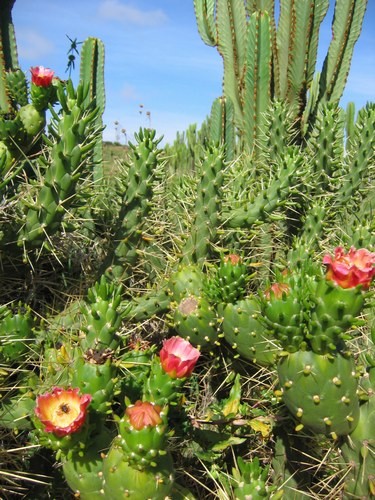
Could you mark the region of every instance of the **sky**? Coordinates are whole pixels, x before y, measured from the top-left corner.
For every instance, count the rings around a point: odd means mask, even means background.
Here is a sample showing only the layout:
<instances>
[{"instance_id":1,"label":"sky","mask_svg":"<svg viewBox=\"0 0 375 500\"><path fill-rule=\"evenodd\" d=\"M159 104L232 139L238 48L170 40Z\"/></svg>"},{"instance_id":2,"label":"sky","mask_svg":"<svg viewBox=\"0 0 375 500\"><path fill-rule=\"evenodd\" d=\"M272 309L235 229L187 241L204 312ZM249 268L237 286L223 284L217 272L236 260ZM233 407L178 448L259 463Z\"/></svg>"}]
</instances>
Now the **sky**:
<instances>
[{"instance_id":1,"label":"sky","mask_svg":"<svg viewBox=\"0 0 375 500\"><path fill-rule=\"evenodd\" d=\"M20 66L26 72L33 66L41 65L53 69L56 75L63 79L68 77L67 68L70 39L80 42L91 36L99 38L105 43L105 69L106 107L103 117L105 127L103 140L124 142L142 127L154 127L159 136L164 135L164 142L172 143L177 132L186 130L190 124L195 123L199 126L210 112L212 101L222 93L222 60L216 48L205 45L198 32L194 11L193 0L16 0L13 10L13 22L15 26ZM354 101L357 109L375 99L375 0L369 0L361 36L355 47L351 70L341 103L344 107L350 101ZM331 0L332 5L321 28L317 69L320 70L330 40L333 4ZM71 76L76 83L79 73L79 57Z\"/></svg>"}]
</instances>

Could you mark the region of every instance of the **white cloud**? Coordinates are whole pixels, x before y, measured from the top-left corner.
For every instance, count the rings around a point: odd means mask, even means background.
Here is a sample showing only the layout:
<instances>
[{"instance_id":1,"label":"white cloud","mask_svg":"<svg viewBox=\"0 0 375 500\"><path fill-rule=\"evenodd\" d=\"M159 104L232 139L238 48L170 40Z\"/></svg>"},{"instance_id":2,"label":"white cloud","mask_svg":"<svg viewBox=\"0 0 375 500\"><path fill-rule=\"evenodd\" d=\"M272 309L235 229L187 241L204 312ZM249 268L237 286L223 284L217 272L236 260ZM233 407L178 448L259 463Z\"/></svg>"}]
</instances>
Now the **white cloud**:
<instances>
[{"instance_id":1,"label":"white cloud","mask_svg":"<svg viewBox=\"0 0 375 500\"><path fill-rule=\"evenodd\" d=\"M117 0L104 0L100 5L98 13L102 18L119 21L128 24L132 24L140 26L153 26L161 24L167 20L167 16L161 9L149 10L142 10L129 4L125 4Z\"/></svg>"},{"instance_id":2,"label":"white cloud","mask_svg":"<svg viewBox=\"0 0 375 500\"><path fill-rule=\"evenodd\" d=\"M45 56L52 53L54 49L53 43L48 39L43 36L38 32L31 29L27 29L17 28L17 36L18 52L20 57L26 60L31 60L40 59Z\"/></svg>"}]
</instances>

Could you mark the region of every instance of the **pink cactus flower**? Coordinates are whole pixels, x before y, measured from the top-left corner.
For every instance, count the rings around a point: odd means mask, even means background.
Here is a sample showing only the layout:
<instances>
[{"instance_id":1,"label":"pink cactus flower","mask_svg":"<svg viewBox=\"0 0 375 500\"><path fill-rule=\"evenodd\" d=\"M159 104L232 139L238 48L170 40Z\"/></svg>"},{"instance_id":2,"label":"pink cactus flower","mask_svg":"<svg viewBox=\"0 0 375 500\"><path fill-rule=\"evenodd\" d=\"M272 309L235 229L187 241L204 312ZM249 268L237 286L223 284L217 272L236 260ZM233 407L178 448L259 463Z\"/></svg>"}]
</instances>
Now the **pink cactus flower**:
<instances>
[{"instance_id":1,"label":"pink cactus flower","mask_svg":"<svg viewBox=\"0 0 375 500\"><path fill-rule=\"evenodd\" d=\"M54 71L48 68L44 68L43 66L37 66L30 69L31 73L31 79L32 83L38 86L43 87L48 87L51 85L54 75Z\"/></svg>"},{"instance_id":2,"label":"pink cactus flower","mask_svg":"<svg viewBox=\"0 0 375 500\"><path fill-rule=\"evenodd\" d=\"M141 430L148 426L155 427L161 423L162 423L162 419L160 415L161 411L161 407L152 403L148 402L143 402L139 400L135 404L128 407L125 412L129 419L129 421L133 428L137 430Z\"/></svg>"},{"instance_id":3,"label":"pink cactus flower","mask_svg":"<svg viewBox=\"0 0 375 500\"><path fill-rule=\"evenodd\" d=\"M44 431L53 433L57 436L62 437L79 431L85 422L87 415L87 408L93 398L90 394L79 395L79 389L64 389L56 387L50 392L37 397L36 404L35 413L44 426Z\"/></svg>"},{"instance_id":4,"label":"pink cactus flower","mask_svg":"<svg viewBox=\"0 0 375 500\"><path fill-rule=\"evenodd\" d=\"M343 288L353 288L361 284L364 289L368 289L375 274L375 254L363 248L356 250L353 246L346 254L342 247L336 247L334 257L327 255L323 257L323 262L327 267L327 272L326 276L327 280L333 281Z\"/></svg>"},{"instance_id":5,"label":"pink cactus flower","mask_svg":"<svg viewBox=\"0 0 375 500\"><path fill-rule=\"evenodd\" d=\"M184 378L190 376L195 366L200 355L199 350L194 347L186 340L180 337L176 336L164 341L163 346L159 354L162 367L165 372L172 378Z\"/></svg>"}]
</instances>

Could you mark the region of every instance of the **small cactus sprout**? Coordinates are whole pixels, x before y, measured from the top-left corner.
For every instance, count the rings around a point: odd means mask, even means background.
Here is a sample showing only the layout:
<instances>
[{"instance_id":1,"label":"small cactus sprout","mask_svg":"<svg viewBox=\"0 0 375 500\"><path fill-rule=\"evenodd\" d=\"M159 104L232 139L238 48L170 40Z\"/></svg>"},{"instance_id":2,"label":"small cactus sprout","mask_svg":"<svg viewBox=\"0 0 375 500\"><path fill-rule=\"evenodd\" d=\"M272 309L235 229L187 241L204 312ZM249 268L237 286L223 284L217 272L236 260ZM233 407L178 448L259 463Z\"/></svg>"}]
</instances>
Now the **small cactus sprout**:
<instances>
[{"instance_id":1,"label":"small cactus sprout","mask_svg":"<svg viewBox=\"0 0 375 500\"><path fill-rule=\"evenodd\" d=\"M342 247L336 247L333 259L330 255L326 255L323 260L323 264L327 264L327 279L333 281L343 288L352 288L361 285L363 289L368 289L375 274L375 254L364 248L357 250L352 246L346 254Z\"/></svg>"},{"instance_id":2,"label":"small cactus sprout","mask_svg":"<svg viewBox=\"0 0 375 500\"><path fill-rule=\"evenodd\" d=\"M164 371L172 378L182 378L189 377L194 369L197 361L200 356L199 350L193 347L189 342L182 338L176 336L164 341L163 346L160 352L160 360Z\"/></svg>"},{"instance_id":3,"label":"small cactus sprout","mask_svg":"<svg viewBox=\"0 0 375 500\"><path fill-rule=\"evenodd\" d=\"M50 393L46 393L38 396L35 409L35 413L44 427L44 431L53 433L57 436L61 437L66 436L79 431L85 423L87 414L87 409L92 399L91 395L87 394L80 396L78 389L63 389L56 386Z\"/></svg>"}]
</instances>

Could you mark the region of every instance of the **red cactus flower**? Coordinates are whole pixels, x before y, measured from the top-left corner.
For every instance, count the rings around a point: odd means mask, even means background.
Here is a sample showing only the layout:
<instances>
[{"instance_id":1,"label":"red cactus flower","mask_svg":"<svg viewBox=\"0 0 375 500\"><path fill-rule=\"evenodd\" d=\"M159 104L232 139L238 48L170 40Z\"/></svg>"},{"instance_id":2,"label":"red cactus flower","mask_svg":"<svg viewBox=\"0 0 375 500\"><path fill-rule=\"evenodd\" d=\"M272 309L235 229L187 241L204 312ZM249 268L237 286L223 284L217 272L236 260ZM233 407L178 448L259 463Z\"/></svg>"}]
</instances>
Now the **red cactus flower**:
<instances>
[{"instance_id":1,"label":"red cactus flower","mask_svg":"<svg viewBox=\"0 0 375 500\"><path fill-rule=\"evenodd\" d=\"M160 415L161 411L161 407L152 403L148 402L143 402L139 400L135 404L128 407L125 412L129 419L130 424L137 430L141 430L147 426L154 427L162 423L162 419Z\"/></svg>"},{"instance_id":2,"label":"red cactus flower","mask_svg":"<svg viewBox=\"0 0 375 500\"><path fill-rule=\"evenodd\" d=\"M61 437L77 432L83 425L86 419L88 406L92 400L92 396L88 394L79 395L79 389L64 389L56 387L50 392L37 397L36 404L35 413L44 426L44 431L53 433L58 436Z\"/></svg>"},{"instance_id":3,"label":"red cactus flower","mask_svg":"<svg viewBox=\"0 0 375 500\"><path fill-rule=\"evenodd\" d=\"M180 337L176 336L164 341L163 346L159 354L162 367L165 372L172 378L182 378L190 376L200 355L199 350L194 347L186 340Z\"/></svg>"},{"instance_id":4,"label":"red cactus flower","mask_svg":"<svg viewBox=\"0 0 375 500\"><path fill-rule=\"evenodd\" d=\"M51 85L54 75L54 71L48 68L44 68L43 66L37 66L30 69L31 73L31 79L32 83L38 86L43 87L47 87Z\"/></svg>"},{"instance_id":5,"label":"red cactus flower","mask_svg":"<svg viewBox=\"0 0 375 500\"><path fill-rule=\"evenodd\" d=\"M289 285L285 283L274 283L274 284L269 287L269 288L265 290L264 294L267 300L270 300L271 296L277 299L281 299L283 296L283 294L288 294L288 293L290 289Z\"/></svg>"},{"instance_id":6,"label":"red cactus flower","mask_svg":"<svg viewBox=\"0 0 375 500\"><path fill-rule=\"evenodd\" d=\"M323 264L327 265L327 272L326 276L327 280L333 281L343 288L352 288L361 285L365 290L369 287L375 274L375 254L363 248L357 250L352 246L346 255L342 247L336 247L334 257L327 255L323 257Z\"/></svg>"}]
</instances>

